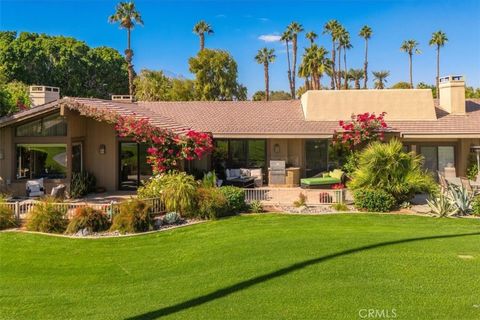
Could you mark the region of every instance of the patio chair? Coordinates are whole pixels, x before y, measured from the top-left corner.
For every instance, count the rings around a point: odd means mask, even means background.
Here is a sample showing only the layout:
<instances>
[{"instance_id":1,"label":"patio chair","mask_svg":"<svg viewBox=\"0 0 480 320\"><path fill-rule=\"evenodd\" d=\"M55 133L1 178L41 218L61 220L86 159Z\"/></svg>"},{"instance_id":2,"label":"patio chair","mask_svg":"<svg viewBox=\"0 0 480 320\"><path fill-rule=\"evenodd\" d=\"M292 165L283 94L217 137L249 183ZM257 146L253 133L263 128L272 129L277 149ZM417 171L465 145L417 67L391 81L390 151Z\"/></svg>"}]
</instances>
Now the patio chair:
<instances>
[{"instance_id":1,"label":"patio chair","mask_svg":"<svg viewBox=\"0 0 480 320\"><path fill-rule=\"evenodd\" d=\"M57 199L64 199L65 197L66 186L63 184L61 184L57 186L53 188L52 188L51 192L51 196Z\"/></svg>"},{"instance_id":2,"label":"patio chair","mask_svg":"<svg viewBox=\"0 0 480 320\"><path fill-rule=\"evenodd\" d=\"M43 178L35 180L30 180L26 182L26 193L27 197L39 197L44 195L45 194L44 183Z\"/></svg>"}]
</instances>

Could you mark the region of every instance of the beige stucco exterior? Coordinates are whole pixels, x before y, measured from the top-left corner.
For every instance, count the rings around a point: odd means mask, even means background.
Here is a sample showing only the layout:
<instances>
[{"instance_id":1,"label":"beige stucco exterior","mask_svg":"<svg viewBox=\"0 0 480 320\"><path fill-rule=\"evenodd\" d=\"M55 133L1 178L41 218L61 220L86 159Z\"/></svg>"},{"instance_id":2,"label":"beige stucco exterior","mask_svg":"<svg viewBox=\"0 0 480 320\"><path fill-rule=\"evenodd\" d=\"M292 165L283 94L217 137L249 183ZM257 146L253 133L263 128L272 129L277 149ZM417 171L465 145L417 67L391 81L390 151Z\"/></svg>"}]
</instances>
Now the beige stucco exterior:
<instances>
[{"instance_id":1,"label":"beige stucco exterior","mask_svg":"<svg viewBox=\"0 0 480 320\"><path fill-rule=\"evenodd\" d=\"M302 95L301 102L306 121L336 121L349 119L352 114L359 114L367 112L379 114L386 111L385 120L436 120L436 115L431 89L386 89L384 90L311 90Z\"/></svg>"}]
</instances>

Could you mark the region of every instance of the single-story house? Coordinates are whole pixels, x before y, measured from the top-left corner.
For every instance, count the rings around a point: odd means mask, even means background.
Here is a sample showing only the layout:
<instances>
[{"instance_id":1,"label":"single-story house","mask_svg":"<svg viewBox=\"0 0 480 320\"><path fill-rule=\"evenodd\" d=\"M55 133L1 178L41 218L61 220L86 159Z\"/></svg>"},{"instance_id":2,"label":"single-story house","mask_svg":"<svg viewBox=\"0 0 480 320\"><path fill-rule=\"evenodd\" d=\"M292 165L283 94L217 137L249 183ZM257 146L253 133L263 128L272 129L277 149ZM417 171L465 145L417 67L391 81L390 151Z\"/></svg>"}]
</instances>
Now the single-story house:
<instances>
[{"instance_id":1,"label":"single-story house","mask_svg":"<svg viewBox=\"0 0 480 320\"><path fill-rule=\"evenodd\" d=\"M106 111L150 119L153 124L179 132L189 129L212 133L218 153L222 154L222 165L227 168L263 168L264 181L268 184L268 166L271 160L284 160L289 168L297 168L299 177L309 177L335 166L329 152L330 140L340 120L348 120L352 114L386 112L385 120L390 127L389 134L402 139L406 149L425 156L425 167L433 172L443 169L451 163L456 169L457 175L465 175L471 146L480 145L480 100L465 100L464 80L460 75L441 78L439 100L434 100L430 89L342 90L319 90L306 92L300 100L257 102L249 101L133 102L121 96L113 96L112 100L60 97L58 88L43 86L31 86L32 108L0 119L0 193L2 187L16 194L24 194L26 179L44 178L47 190L59 183L69 183L72 172L87 170L95 175L98 185L109 191L137 188L141 180L151 175L151 169L145 160L147 147L117 136L113 125L96 120L88 115L88 110ZM186 163L184 167L189 170L209 170L216 165L211 155L201 160Z\"/></svg>"}]
</instances>

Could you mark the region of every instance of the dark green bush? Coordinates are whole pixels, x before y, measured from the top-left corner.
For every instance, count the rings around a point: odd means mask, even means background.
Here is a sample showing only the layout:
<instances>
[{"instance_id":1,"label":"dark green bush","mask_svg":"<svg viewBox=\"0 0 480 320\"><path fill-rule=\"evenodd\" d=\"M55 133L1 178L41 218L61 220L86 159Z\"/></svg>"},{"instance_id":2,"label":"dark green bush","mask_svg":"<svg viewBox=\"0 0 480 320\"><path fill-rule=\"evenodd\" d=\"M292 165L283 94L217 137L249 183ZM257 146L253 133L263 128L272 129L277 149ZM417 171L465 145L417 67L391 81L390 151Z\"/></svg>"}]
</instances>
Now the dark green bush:
<instances>
[{"instance_id":1,"label":"dark green bush","mask_svg":"<svg viewBox=\"0 0 480 320\"><path fill-rule=\"evenodd\" d=\"M73 234L81 230L86 229L90 232L98 232L108 230L110 223L108 215L101 211L95 209L91 207L86 206L84 207L80 207L76 209L74 214L68 225L65 233L69 234Z\"/></svg>"},{"instance_id":2,"label":"dark green bush","mask_svg":"<svg viewBox=\"0 0 480 320\"><path fill-rule=\"evenodd\" d=\"M150 230L153 228L153 221L152 217L150 213L150 206L143 201L138 199L131 199L133 200L126 201L120 204L119 213L114 215L111 228L110 226L110 231L118 231L123 234L124 233L129 233L142 232Z\"/></svg>"},{"instance_id":3,"label":"dark green bush","mask_svg":"<svg viewBox=\"0 0 480 320\"><path fill-rule=\"evenodd\" d=\"M355 206L360 210L374 212L388 212L392 210L396 204L396 199L390 194L385 191L378 189L359 189L354 191L353 196L354 196Z\"/></svg>"},{"instance_id":4,"label":"dark green bush","mask_svg":"<svg viewBox=\"0 0 480 320\"><path fill-rule=\"evenodd\" d=\"M197 209L191 214L192 216L204 219L216 219L227 215L232 214L229 209L228 203L226 198L223 192L218 188L199 188L197 192L196 203L197 201Z\"/></svg>"},{"instance_id":5,"label":"dark green bush","mask_svg":"<svg viewBox=\"0 0 480 320\"><path fill-rule=\"evenodd\" d=\"M231 186L225 186L218 189L223 193L227 201L227 207L229 211L230 214L233 214L238 213L245 210L246 209L245 194L243 190L243 189L237 187Z\"/></svg>"},{"instance_id":6,"label":"dark green bush","mask_svg":"<svg viewBox=\"0 0 480 320\"><path fill-rule=\"evenodd\" d=\"M473 199L472 206L472 214L475 215L479 215L480 217L480 194Z\"/></svg>"},{"instance_id":7,"label":"dark green bush","mask_svg":"<svg viewBox=\"0 0 480 320\"><path fill-rule=\"evenodd\" d=\"M96 178L90 173L85 171L81 172L76 172L72 173L70 188L70 192L69 193L71 198L79 198L84 196L90 193L95 191L96 182Z\"/></svg>"},{"instance_id":8,"label":"dark green bush","mask_svg":"<svg viewBox=\"0 0 480 320\"><path fill-rule=\"evenodd\" d=\"M6 206L2 206L1 200L0 202L0 230L16 227L17 226L17 222L14 216L14 213L12 209Z\"/></svg>"},{"instance_id":9,"label":"dark green bush","mask_svg":"<svg viewBox=\"0 0 480 320\"><path fill-rule=\"evenodd\" d=\"M66 207L54 206L54 199L47 198L33 207L27 216L26 228L30 231L35 231L51 233L62 233L65 231L68 221L65 217L66 213Z\"/></svg>"}]
</instances>

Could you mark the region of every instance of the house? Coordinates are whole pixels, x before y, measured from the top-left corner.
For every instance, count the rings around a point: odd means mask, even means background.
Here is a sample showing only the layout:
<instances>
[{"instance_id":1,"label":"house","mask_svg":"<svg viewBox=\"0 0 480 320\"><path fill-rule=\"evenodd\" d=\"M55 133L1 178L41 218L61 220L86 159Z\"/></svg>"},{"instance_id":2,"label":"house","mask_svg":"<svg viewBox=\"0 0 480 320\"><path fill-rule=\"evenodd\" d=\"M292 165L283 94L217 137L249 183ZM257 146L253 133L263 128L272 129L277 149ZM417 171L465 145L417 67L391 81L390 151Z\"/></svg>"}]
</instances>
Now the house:
<instances>
[{"instance_id":1,"label":"house","mask_svg":"<svg viewBox=\"0 0 480 320\"><path fill-rule=\"evenodd\" d=\"M433 172L454 165L457 175L465 175L471 146L480 145L480 100L465 100L464 81L460 75L441 78L439 100L434 100L430 89L362 90L327 90L309 91L299 100L259 102L246 101L134 102L123 96L113 96L111 100L59 97L59 88L40 86L31 87L33 108L0 119L0 186L16 194L24 194L26 179L44 178L47 190L59 183L69 183L72 172L87 170L95 175L98 185L109 191L135 189L141 181L151 175L151 169L146 162L146 146L118 137L113 126L89 116L91 110L150 118L152 124L181 133L188 128L198 131L212 133L221 160L216 163L211 156L185 164L186 170L208 170L219 163L228 168L253 167L262 168L265 174L270 160L283 160L302 177L309 177L336 165L329 155L329 146L334 130L339 129L337 121L349 119L352 114L368 112L387 112L385 119L390 126L389 135L401 138L406 149L425 156L425 167Z\"/></svg>"}]
</instances>

